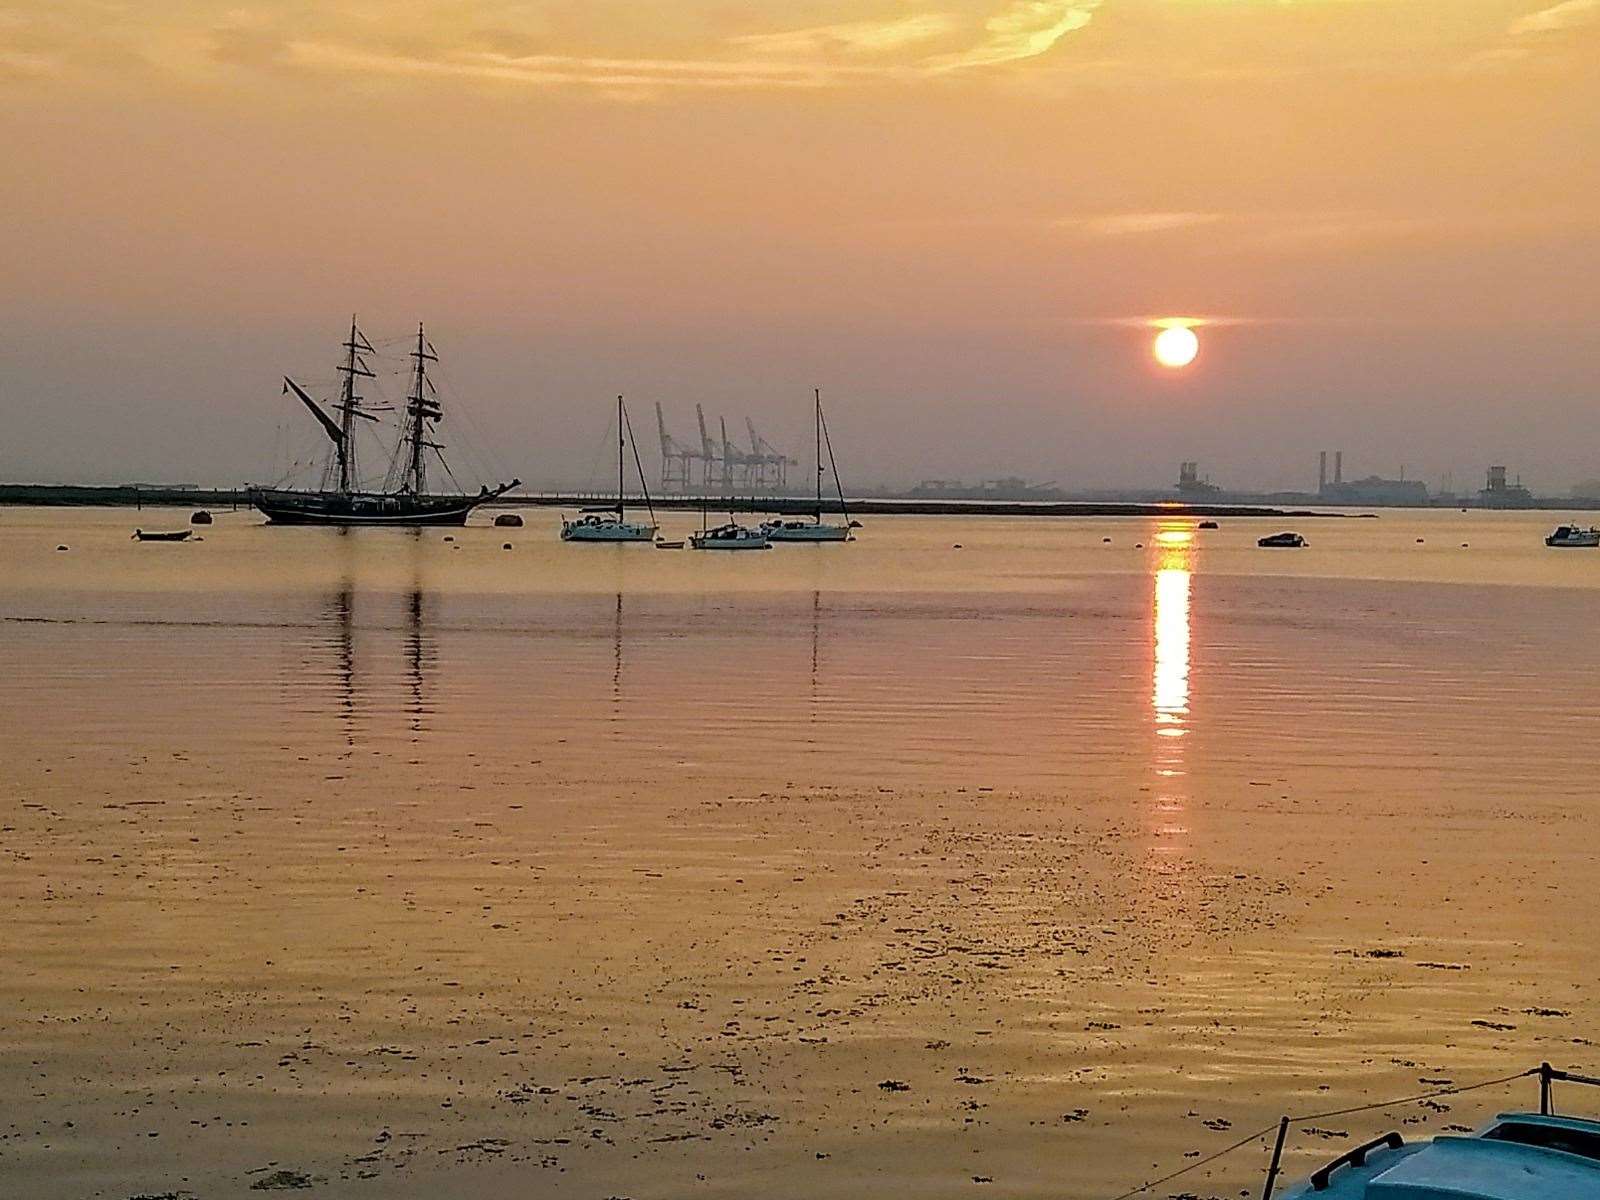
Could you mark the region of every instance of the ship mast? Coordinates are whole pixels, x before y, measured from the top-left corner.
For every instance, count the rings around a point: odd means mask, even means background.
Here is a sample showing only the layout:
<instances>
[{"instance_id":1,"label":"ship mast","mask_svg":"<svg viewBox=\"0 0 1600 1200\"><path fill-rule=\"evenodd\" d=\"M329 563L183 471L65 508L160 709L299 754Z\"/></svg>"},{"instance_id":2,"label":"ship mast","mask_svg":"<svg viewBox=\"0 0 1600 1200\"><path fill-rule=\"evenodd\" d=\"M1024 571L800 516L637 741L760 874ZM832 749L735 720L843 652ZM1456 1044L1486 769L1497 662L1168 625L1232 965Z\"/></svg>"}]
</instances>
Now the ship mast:
<instances>
[{"instance_id":1,"label":"ship mast","mask_svg":"<svg viewBox=\"0 0 1600 1200\"><path fill-rule=\"evenodd\" d=\"M427 421L437 421L442 415L442 409L426 376L426 364L438 359L425 337L423 325L419 322L416 349L410 353L415 361L413 389L408 399L407 412L407 444L409 452L409 465L407 475L407 487L414 495L422 495L426 489L426 470L425 449L433 444L427 440Z\"/></svg>"},{"instance_id":2,"label":"ship mast","mask_svg":"<svg viewBox=\"0 0 1600 1200\"><path fill-rule=\"evenodd\" d=\"M336 441L336 451L340 492L348 494L354 491L359 483L356 456L355 422L358 416L365 416L360 407L362 398L356 393L356 377L375 378L374 374L360 357L361 352L372 352L373 348L357 327L355 316L352 315L349 338L344 346L347 352L345 362L338 368L344 377L339 405L341 437Z\"/></svg>"}]
</instances>

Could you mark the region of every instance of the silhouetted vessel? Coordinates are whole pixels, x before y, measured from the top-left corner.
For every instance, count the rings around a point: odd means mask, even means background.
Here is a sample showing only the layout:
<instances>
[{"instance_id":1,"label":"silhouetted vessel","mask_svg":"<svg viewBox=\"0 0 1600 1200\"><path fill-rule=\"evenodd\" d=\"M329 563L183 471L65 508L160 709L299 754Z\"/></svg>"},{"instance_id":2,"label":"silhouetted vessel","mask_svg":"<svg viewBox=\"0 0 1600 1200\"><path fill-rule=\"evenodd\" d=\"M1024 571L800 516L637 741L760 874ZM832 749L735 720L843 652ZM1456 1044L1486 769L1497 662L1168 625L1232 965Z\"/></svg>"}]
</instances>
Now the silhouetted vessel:
<instances>
[{"instance_id":1,"label":"silhouetted vessel","mask_svg":"<svg viewBox=\"0 0 1600 1200\"><path fill-rule=\"evenodd\" d=\"M1263 548L1300 548L1307 545L1306 539L1298 533L1286 531L1258 539L1257 546Z\"/></svg>"},{"instance_id":2,"label":"silhouetted vessel","mask_svg":"<svg viewBox=\"0 0 1600 1200\"><path fill-rule=\"evenodd\" d=\"M334 526L365 525L463 525L474 508L520 485L518 479L491 489L484 485L476 495L429 493L427 485L428 451L438 455L442 449L434 430L443 415L442 403L427 376L427 364L438 359L420 324L417 332L412 389L406 400L400 440L393 453L385 489L377 491L359 489L355 433L358 419L377 423L376 412L365 407L356 387L358 378L375 378L363 355L377 353L352 319L345 358L339 369L343 378L334 417L299 384L285 376L284 393L292 392L318 421L334 445L333 478L317 491L254 487L247 488L248 500L273 523Z\"/></svg>"}]
</instances>

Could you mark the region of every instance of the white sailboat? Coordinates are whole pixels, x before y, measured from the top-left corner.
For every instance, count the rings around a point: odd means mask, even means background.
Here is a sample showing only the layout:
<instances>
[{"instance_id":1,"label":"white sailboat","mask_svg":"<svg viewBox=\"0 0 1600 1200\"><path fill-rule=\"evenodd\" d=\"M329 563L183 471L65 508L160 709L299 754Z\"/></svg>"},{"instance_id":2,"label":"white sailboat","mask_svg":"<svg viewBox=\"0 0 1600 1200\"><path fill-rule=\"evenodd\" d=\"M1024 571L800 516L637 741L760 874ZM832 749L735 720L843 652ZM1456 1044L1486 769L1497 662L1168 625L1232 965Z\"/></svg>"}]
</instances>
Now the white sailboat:
<instances>
[{"instance_id":1,"label":"white sailboat","mask_svg":"<svg viewBox=\"0 0 1600 1200\"><path fill-rule=\"evenodd\" d=\"M843 542L853 540L852 530L860 526L849 518L820 402L820 389L815 389L816 485L815 511L811 520L778 518L764 522L761 527L769 540L776 542ZM842 522L824 522L822 509L823 449L827 449L828 467L833 474Z\"/></svg>"},{"instance_id":2,"label":"white sailboat","mask_svg":"<svg viewBox=\"0 0 1600 1200\"><path fill-rule=\"evenodd\" d=\"M659 532L635 443L634 455L642 492L651 519L649 524L627 521L624 501L625 450L631 438L631 425L627 418L623 397L618 395L618 449L617 500L615 506L586 509L575 519L563 521L560 536L563 541L622 543L635 542L655 542Z\"/></svg>"}]
</instances>

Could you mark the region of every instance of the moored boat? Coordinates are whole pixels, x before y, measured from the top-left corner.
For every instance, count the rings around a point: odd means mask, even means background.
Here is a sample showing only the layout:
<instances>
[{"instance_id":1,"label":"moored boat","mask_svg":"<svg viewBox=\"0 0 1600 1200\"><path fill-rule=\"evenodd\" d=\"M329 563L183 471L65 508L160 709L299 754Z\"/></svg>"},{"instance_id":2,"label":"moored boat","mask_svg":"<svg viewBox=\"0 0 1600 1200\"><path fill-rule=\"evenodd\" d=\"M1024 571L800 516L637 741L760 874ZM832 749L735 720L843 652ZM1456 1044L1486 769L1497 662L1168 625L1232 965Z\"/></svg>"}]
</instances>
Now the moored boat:
<instances>
[{"instance_id":1,"label":"moored boat","mask_svg":"<svg viewBox=\"0 0 1600 1200\"><path fill-rule=\"evenodd\" d=\"M699 550L764 550L770 548L768 534L764 529L753 528L732 522L723 525L691 533L689 537L690 547Z\"/></svg>"},{"instance_id":2,"label":"moored boat","mask_svg":"<svg viewBox=\"0 0 1600 1200\"><path fill-rule=\"evenodd\" d=\"M324 486L316 490L252 486L246 489L249 502L276 525L373 526L463 525L474 509L519 485L520 480L481 489L477 494L430 493L427 480L430 454L449 472L435 428L443 416L442 402L428 375L428 364L438 359L419 324L415 349L412 387L405 403L401 438L394 449L383 489L362 489L357 467L357 420L376 423L382 409L367 405L358 391L357 379L376 379L366 357L378 353L352 319L344 360L339 368L342 379L338 401L332 404L337 419L301 385L285 375L283 391L294 395L316 419L332 443L334 456L324 472Z\"/></svg>"},{"instance_id":3,"label":"moored boat","mask_svg":"<svg viewBox=\"0 0 1600 1200\"><path fill-rule=\"evenodd\" d=\"M763 522L760 528L772 542L844 542L853 540L853 529L860 525L849 518L820 402L820 389L814 389L814 417L816 448L816 484L815 509L811 520L776 519ZM823 452L826 446L829 467L833 474L842 522L824 522L822 504Z\"/></svg>"},{"instance_id":4,"label":"moored boat","mask_svg":"<svg viewBox=\"0 0 1600 1200\"><path fill-rule=\"evenodd\" d=\"M135 529L132 540L156 542L179 542L188 540L193 532L188 529L168 532L162 531L145 531L141 529Z\"/></svg>"},{"instance_id":5,"label":"moored boat","mask_svg":"<svg viewBox=\"0 0 1600 1200\"><path fill-rule=\"evenodd\" d=\"M1307 545L1306 539L1298 533L1286 531L1260 538L1257 542L1258 547L1265 548L1300 548Z\"/></svg>"},{"instance_id":6,"label":"moored boat","mask_svg":"<svg viewBox=\"0 0 1600 1200\"><path fill-rule=\"evenodd\" d=\"M1600 547L1600 527L1590 527L1586 529L1572 524L1563 524L1545 538L1545 544L1549 547L1572 548L1593 548Z\"/></svg>"},{"instance_id":7,"label":"moored boat","mask_svg":"<svg viewBox=\"0 0 1600 1200\"><path fill-rule=\"evenodd\" d=\"M655 541L659 531L635 443L634 454L641 490L652 519L648 524L627 520L623 492L626 447L631 437L631 426L627 418L623 397L619 394L617 401L618 448L617 469L617 500L615 505L584 509L576 519L563 520L560 536L563 541L624 543Z\"/></svg>"}]
</instances>

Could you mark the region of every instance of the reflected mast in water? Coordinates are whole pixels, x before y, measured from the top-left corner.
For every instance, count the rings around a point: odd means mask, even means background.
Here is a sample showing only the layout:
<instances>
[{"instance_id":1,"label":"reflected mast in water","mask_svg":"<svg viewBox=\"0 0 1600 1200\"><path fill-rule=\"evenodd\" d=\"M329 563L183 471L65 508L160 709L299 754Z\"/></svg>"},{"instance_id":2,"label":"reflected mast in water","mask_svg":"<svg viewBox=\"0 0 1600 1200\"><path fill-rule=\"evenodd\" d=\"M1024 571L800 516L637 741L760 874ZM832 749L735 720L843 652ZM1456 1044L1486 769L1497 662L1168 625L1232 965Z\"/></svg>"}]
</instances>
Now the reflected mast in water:
<instances>
[{"instance_id":1,"label":"reflected mast in water","mask_svg":"<svg viewBox=\"0 0 1600 1200\"><path fill-rule=\"evenodd\" d=\"M426 697L425 683L428 670L432 663L433 647L425 632L424 607L424 593L419 584L408 595L408 616L407 639L410 697L408 711L411 718L411 730L413 734L420 734L426 731L425 717L432 711Z\"/></svg>"},{"instance_id":2,"label":"reflected mast in water","mask_svg":"<svg viewBox=\"0 0 1600 1200\"><path fill-rule=\"evenodd\" d=\"M612 711L611 718L614 724L621 724L623 645L623 593L619 589L615 596L613 639L614 660L612 686Z\"/></svg>"}]
</instances>

